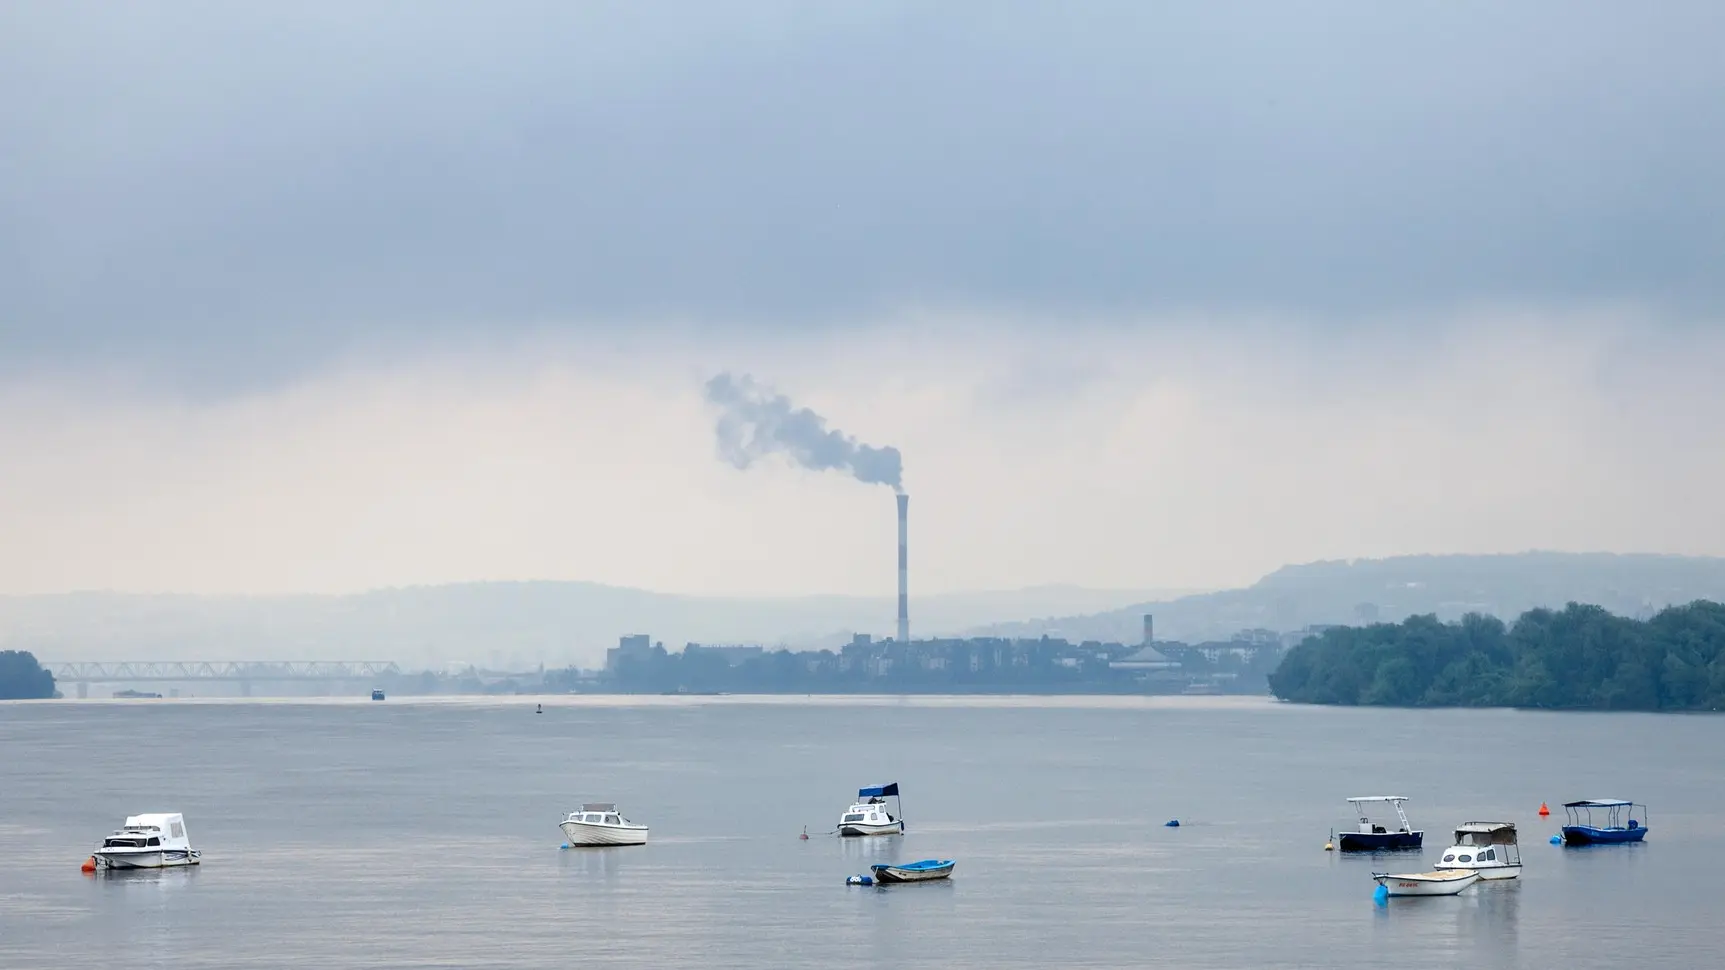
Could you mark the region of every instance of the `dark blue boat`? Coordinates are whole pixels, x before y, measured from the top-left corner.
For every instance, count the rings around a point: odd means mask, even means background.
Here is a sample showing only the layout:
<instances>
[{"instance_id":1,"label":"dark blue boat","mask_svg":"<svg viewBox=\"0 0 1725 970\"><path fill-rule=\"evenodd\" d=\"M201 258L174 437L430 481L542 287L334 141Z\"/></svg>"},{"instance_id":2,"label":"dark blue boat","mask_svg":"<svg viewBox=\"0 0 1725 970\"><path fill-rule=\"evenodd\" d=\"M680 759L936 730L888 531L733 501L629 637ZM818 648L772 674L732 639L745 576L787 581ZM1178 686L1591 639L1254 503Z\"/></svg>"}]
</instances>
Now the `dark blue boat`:
<instances>
[{"instance_id":1,"label":"dark blue boat","mask_svg":"<svg viewBox=\"0 0 1725 970\"><path fill-rule=\"evenodd\" d=\"M1564 845L1582 846L1586 845L1636 843L1644 840L1648 830L1644 822L1636 817L1635 809L1640 807L1642 819L1647 815L1646 806L1619 799L1589 799L1564 804L1570 822L1561 829ZM1598 820L1591 814L1597 810L1603 813ZM1601 820L1605 824L1594 824Z\"/></svg>"},{"instance_id":2,"label":"dark blue boat","mask_svg":"<svg viewBox=\"0 0 1725 970\"><path fill-rule=\"evenodd\" d=\"M1402 796L1360 796L1347 799L1358 818L1358 830L1337 833L1335 847L1343 852L1419 850L1423 845L1423 831L1413 829L1402 806L1408 798ZM1392 806L1396 819L1396 824L1377 824L1370 818L1365 806L1380 803Z\"/></svg>"}]
</instances>

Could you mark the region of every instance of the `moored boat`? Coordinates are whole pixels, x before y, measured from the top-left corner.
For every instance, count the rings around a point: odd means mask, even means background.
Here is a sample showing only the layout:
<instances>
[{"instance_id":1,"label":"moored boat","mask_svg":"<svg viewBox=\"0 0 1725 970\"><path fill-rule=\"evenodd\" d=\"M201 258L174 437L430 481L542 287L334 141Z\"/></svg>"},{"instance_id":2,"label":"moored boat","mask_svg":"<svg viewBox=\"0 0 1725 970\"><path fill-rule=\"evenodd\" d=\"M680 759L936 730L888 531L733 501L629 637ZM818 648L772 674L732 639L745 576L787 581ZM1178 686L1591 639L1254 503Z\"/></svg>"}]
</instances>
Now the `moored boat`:
<instances>
[{"instance_id":1,"label":"moored boat","mask_svg":"<svg viewBox=\"0 0 1725 970\"><path fill-rule=\"evenodd\" d=\"M127 817L123 826L105 839L102 846L93 853L91 859L94 868L116 870L165 868L199 864L201 853L191 847L183 817L178 813L154 813Z\"/></svg>"},{"instance_id":2,"label":"moored boat","mask_svg":"<svg viewBox=\"0 0 1725 970\"><path fill-rule=\"evenodd\" d=\"M1455 829L1455 844L1444 852L1436 868L1440 870L1477 871L1484 880L1516 879L1522 871L1515 824L1510 822L1484 822L1470 821Z\"/></svg>"},{"instance_id":3,"label":"moored boat","mask_svg":"<svg viewBox=\"0 0 1725 970\"><path fill-rule=\"evenodd\" d=\"M1481 876L1478 871L1449 869L1417 873L1392 874L1386 873L1374 873L1374 880L1392 896L1440 896L1457 894L1480 880Z\"/></svg>"},{"instance_id":4,"label":"moored boat","mask_svg":"<svg viewBox=\"0 0 1725 970\"><path fill-rule=\"evenodd\" d=\"M837 830L840 837L860 837L903 834L904 829L898 783L859 788L856 804L852 804L841 817ZM889 797L893 798L899 811L898 817L889 811L885 799Z\"/></svg>"},{"instance_id":5,"label":"moored boat","mask_svg":"<svg viewBox=\"0 0 1725 970\"><path fill-rule=\"evenodd\" d=\"M1635 809L1640 807L1642 819L1647 816L1646 806L1619 799L1589 799L1564 804L1569 824L1562 827L1561 836L1565 845L1580 846L1584 845L1636 843L1643 841L1648 830L1644 822L1635 817ZM1594 815L1595 810L1603 813L1597 820Z\"/></svg>"},{"instance_id":6,"label":"moored boat","mask_svg":"<svg viewBox=\"0 0 1725 970\"><path fill-rule=\"evenodd\" d=\"M647 844L649 826L631 822L620 814L614 803L586 803L579 810L571 813L559 824L570 847L624 846Z\"/></svg>"},{"instance_id":7,"label":"moored boat","mask_svg":"<svg viewBox=\"0 0 1725 970\"><path fill-rule=\"evenodd\" d=\"M1408 799L1404 796L1357 796L1346 799L1358 818L1358 828L1354 831L1344 831L1337 834L1335 844L1340 851L1419 850L1423 844L1423 831L1413 829L1403 807ZM1398 822L1393 832L1388 825L1374 822L1367 811L1367 805L1386 804L1392 808Z\"/></svg>"},{"instance_id":8,"label":"moored boat","mask_svg":"<svg viewBox=\"0 0 1725 970\"><path fill-rule=\"evenodd\" d=\"M949 878L955 865L955 860L928 859L902 865L876 864L871 867L875 881L882 884L915 882L939 880Z\"/></svg>"}]
</instances>

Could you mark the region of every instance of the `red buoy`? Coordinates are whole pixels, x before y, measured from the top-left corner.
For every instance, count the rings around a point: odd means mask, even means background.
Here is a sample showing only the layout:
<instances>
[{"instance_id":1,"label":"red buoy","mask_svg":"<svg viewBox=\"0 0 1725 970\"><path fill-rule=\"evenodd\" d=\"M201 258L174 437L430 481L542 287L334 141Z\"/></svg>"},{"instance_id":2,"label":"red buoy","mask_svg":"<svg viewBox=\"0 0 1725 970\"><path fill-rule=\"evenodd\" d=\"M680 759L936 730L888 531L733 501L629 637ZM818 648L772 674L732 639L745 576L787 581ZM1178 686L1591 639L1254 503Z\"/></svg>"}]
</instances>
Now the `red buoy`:
<instances>
[{"instance_id":1,"label":"red buoy","mask_svg":"<svg viewBox=\"0 0 1725 970\"><path fill-rule=\"evenodd\" d=\"M1550 815L1550 811L1546 803L1542 802L1538 812L1539 816L1546 817Z\"/></svg>"},{"instance_id":2,"label":"red buoy","mask_svg":"<svg viewBox=\"0 0 1725 970\"><path fill-rule=\"evenodd\" d=\"M799 840L808 840L809 837L806 830L806 826L804 826L802 834L799 836Z\"/></svg>"},{"instance_id":3,"label":"red buoy","mask_svg":"<svg viewBox=\"0 0 1725 970\"><path fill-rule=\"evenodd\" d=\"M86 873L91 873L95 871L97 867L94 857L90 856L81 866L81 872Z\"/></svg>"}]
</instances>

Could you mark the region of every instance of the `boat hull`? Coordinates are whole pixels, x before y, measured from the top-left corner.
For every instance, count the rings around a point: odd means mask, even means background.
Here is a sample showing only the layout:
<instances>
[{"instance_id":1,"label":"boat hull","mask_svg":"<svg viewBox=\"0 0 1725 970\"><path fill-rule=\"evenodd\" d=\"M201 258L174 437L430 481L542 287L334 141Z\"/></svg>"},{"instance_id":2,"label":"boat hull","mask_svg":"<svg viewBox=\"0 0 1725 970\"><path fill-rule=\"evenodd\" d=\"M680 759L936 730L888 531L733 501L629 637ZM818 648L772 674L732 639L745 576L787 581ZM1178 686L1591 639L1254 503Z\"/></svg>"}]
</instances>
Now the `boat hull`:
<instances>
[{"instance_id":1,"label":"boat hull","mask_svg":"<svg viewBox=\"0 0 1725 970\"><path fill-rule=\"evenodd\" d=\"M871 868L876 883L906 883L942 880L950 877L955 864L950 860L934 865L921 865L902 867L884 864L877 864Z\"/></svg>"},{"instance_id":2,"label":"boat hull","mask_svg":"<svg viewBox=\"0 0 1725 970\"><path fill-rule=\"evenodd\" d=\"M1336 836L1336 849L1345 852L1401 851L1418 850L1423 847L1423 832L1410 832L1376 833L1344 832Z\"/></svg>"},{"instance_id":3,"label":"boat hull","mask_svg":"<svg viewBox=\"0 0 1725 970\"><path fill-rule=\"evenodd\" d=\"M649 829L645 826L618 826L569 821L565 821L559 824L570 847L588 847L642 845L647 843Z\"/></svg>"},{"instance_id":4,"label":"boat hull","mask_svg":"<svg viewBox=\"0 0 1725 970\"><path fill-rule=\"evenodd\" d=\"M1426 873L1406 874L1377 874L1373 877L1377 883L1385 888L1389 896L1441 896L1456 895L1479 881L1481 877L1477 871L1467 870L1440 870Z\"/></svg>"},{"instance_id":5,"label":"boat hull","mask_svg":"<svg viewBox=\"0 0 1725 970\"><path fill-rule=\"evenodd\" d=\"M1622 844L1642 842L1648 830L1644 825L1633 828L1598 828L1590 826L1565 826L1562 830L1562 839L1566 845Z\"/></svg>"},{"instance_id":6,"label":"boat hull","mask_svg":"<svg viewBox=\"0 0 1725 970\"><path fill-rule=\"evenodd\" d=\"M170 868L198 864L200 860L197 852L183 849L150 849L142 851L119 851L111 850L97 850L93 855L97 868L117 870Z\"/></svg>"},{"instance_id":7,"label":"boat hull","mask_svg":"<svg viewBox=\"0 0 1725 970\"><path fill-rule=\"evenodd\" d=\"M848 838L899 835L903 833L903 821L895 821L890 823L873 824L861 823L841 823L838 828L838 835Z\"/></svg>"}]
</instances>

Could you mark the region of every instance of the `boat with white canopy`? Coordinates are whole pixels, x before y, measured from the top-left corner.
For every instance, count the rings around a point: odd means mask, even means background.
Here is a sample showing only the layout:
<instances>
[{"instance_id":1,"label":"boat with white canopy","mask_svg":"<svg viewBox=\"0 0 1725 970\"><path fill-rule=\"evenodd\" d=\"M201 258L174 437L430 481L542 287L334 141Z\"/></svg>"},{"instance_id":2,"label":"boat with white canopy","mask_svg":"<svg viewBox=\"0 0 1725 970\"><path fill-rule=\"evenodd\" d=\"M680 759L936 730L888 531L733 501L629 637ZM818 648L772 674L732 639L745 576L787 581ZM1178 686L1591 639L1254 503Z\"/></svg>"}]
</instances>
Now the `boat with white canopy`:
<instances>
[{"instance_id":1,"label":"boat with white canopy","mask_svg":"<svg viewBox=\"0 0 1725 970\"><path fill-rule=\"evenodd\" d=\"M1511 822L1491 822L1469 821L1455 829L1455 844L1444 852L1436 868L1441 871L1477 871L1484 880L1515 879L1521 874L1521 864L1515 824Z\"/></svg>"},{"instance_id":2,"label":"boat with white canopy","mask_svg":"<svg viewBox=\"0 0 1725 970\"><path fill-rule=\"evenodd\" d=\"M1355 796L1347 799L1358 819L1358 828L1353 831L1342 831L1336 835L1335 845L1341 851L1419 850L1423 844L1423 831L1413 829L1402 805L1408 800L1405 796ZM1389 824L1378 824L1371 817L1367 807L1374 805L1389 805L1397 821L1393 829Z\"/></svg>"},{"instance_id":3,"label":"boat with white canopy","mask_svg":"<svg viewBox=\"0 0 1725 970\"><path fill-rule=\"evenodd\" d=\"M201 853L191 847L183 817L180 813L154 813L127 817L123 826L105 839L102 846L93 853L91 868L117 870L166 868L199 864Z\"/></svg>"},{"instance_id":4,"label":"boat with white canopy","mask_svg":"<svg viewBox=\"0 0 1725 970\"><path fill-rule=\"evenodd\" d=\"M1561 834L1565 845L1582 845L1636 843L1644 840L1648 830L1643 820L1648 816L1646 806L1619 799L1588 799L1564 804L1569 824L1562 827ZM1641 809L1641 819L1636 818L1635 808ZM1596 819L1594 812L1601 813Z\"/></svg>"}]
</instances>

